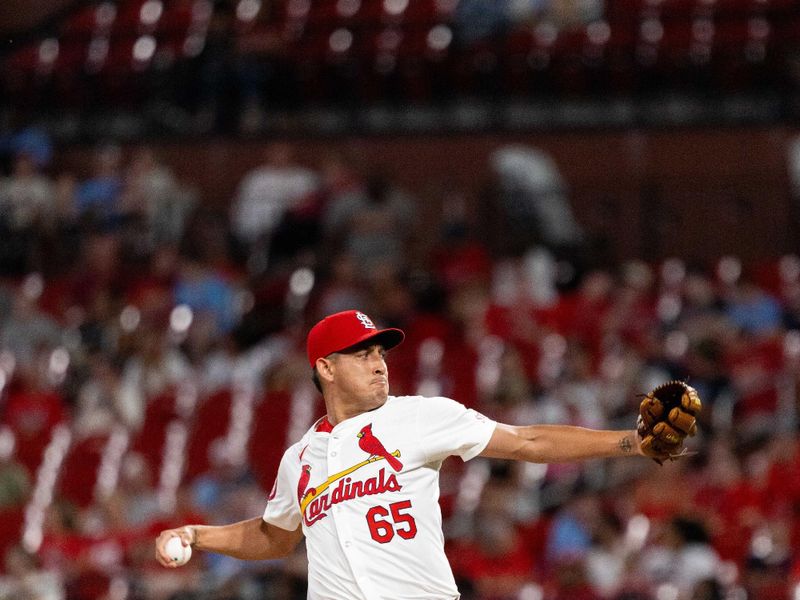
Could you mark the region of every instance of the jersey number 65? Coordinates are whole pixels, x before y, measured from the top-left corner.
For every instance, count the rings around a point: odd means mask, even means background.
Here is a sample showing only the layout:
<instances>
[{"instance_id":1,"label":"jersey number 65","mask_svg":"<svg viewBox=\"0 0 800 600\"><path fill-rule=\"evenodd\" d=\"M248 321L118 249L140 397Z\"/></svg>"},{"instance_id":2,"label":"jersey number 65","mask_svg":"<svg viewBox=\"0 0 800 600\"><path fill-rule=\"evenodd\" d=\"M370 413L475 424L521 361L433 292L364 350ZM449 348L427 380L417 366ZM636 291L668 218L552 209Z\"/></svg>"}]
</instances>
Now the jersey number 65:
<instances>
[{"instance_id":1,"label":"jersey number 65","mask_svg":"<svg viewBox=\"0 0 800 600\"><path fill-rule=\"evenodd\" d=\"M413 539L417 533L416 523L412 515L405 512L412 508L410 499L391 503L388 507L377 505L369 509L366 518L372 539L382 544L390 542L396 534L404 539ZM391 514L391 520L387 519Z\"/></svg>"}]
</instances>

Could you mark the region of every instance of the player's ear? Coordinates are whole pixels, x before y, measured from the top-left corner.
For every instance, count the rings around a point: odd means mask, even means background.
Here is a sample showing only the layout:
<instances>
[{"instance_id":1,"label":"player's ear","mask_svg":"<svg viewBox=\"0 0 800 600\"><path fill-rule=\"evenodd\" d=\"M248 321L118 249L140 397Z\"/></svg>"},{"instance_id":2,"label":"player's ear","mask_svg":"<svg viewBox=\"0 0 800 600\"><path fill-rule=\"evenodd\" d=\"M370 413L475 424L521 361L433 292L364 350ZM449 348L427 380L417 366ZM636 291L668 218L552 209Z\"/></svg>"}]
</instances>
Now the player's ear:
<instances>
[{"instance_id":1,"label":"player's ear","mask_svg":"<svg viewBox=\"0 0 800 600\"><path fill-rule=\"evenodd\" d=\"M327 358L318 358L315 364L320 380L330 383L333 381L333 361Z\"/></svg>"}]
</instances>

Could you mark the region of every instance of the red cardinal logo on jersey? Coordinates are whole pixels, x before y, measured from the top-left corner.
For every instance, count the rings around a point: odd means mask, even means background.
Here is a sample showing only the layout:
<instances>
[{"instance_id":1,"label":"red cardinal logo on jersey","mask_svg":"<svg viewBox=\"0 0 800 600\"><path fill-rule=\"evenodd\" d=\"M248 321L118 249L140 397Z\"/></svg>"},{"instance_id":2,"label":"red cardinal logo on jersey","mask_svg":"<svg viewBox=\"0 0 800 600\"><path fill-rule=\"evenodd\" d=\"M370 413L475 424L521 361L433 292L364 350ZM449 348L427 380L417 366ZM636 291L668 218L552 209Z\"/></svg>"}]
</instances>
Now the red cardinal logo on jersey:
<instances>
[{"instance_id":1,"label":"red cardinal logo on jersey","mask_svg":"<svg viewBox=\"0 0 800 600\"><path fill-rule=\"evenodd\" d=\"M314 488L307 490L306 489L310 480L311 466L307 464L302 466L301 470L301 474L298 483L297 492L298 502L302 502L304 496L308 493L314 493Z\"/></svg>"},{"instance_id":2,"label":"red cardinal logo on jersey","mask_svg":"<svg viewBox=\"0 0 800 600\"><path fill-rule=\"evenodd\" d=\"M361 449L371 455L384 458L397 473L402 469L403 465L396 457L389 453L380 441L372 432L372 424L368 424L360 430L357 436L359 439L358 444Z\"/></svg>"}]
</instances>

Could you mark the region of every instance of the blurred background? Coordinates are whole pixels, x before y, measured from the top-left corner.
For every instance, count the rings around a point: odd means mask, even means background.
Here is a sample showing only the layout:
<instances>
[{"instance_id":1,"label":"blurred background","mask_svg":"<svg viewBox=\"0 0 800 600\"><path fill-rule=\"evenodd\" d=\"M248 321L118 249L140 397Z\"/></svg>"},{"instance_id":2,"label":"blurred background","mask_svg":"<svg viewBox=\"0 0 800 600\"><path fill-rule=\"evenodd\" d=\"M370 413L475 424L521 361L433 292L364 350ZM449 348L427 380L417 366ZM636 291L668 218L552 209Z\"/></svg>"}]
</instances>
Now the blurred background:
<instances>
[{"instance_id":1,"label":"blurred background","mask_svg":"<svg viewBox=\"0 0 800 600\"><path fill-rule=\"evenodd\" d=\"M188 523L227 523L261 514L283 450L325 412L304 357L305 332L325 314L358 306L382 325L404 327L408 340L388 356L393 394L448 395L501 421L631 429L642 393L669 378L687 378L705 401L693 457L662 467L641 459L550 466L450 460L442 467L441 500L448 553L465 600L799 600L800 590L800 454L797 417L800 368L800 3L782 0L3 0L0 14L0 598L20 600L232 600L305 598L304 549L286 560L248 563L199 552L183 569L165 570L155 563L153 541L159 530Z\"/></svg>"}]
</instances>

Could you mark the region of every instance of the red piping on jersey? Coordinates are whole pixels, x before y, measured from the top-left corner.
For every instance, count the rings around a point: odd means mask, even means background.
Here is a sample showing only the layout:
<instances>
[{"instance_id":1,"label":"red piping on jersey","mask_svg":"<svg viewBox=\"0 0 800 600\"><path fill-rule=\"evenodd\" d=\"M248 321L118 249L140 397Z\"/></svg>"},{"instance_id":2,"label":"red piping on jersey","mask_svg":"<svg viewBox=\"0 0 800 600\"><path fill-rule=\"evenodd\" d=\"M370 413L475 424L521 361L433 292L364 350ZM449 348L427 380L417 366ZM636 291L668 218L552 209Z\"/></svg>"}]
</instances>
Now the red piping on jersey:
<instances>
[{"instance_id":1,"label":"red piping on jersey","mask_svg":"<svg viewBox=\"0 0 800 600\"><path fill-rule=\"evenodd\" d=\"M328 433L332 432L333 428L332 424L328 420L327 416L323 416L317 424L315 428L315 432L323 432Z\"/></svg>"}]
</instances>

